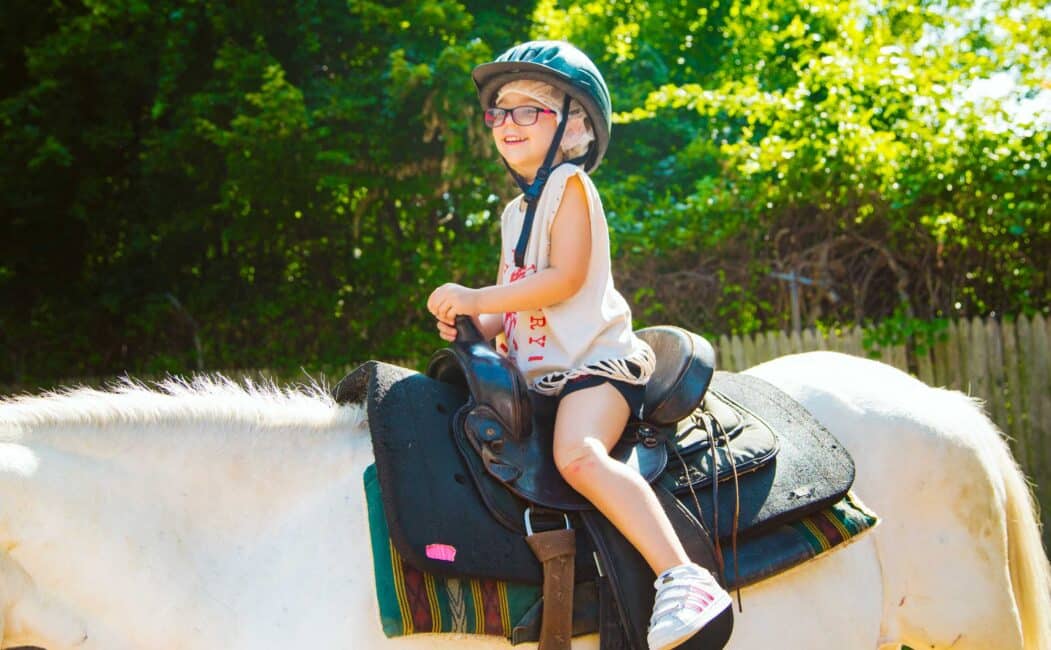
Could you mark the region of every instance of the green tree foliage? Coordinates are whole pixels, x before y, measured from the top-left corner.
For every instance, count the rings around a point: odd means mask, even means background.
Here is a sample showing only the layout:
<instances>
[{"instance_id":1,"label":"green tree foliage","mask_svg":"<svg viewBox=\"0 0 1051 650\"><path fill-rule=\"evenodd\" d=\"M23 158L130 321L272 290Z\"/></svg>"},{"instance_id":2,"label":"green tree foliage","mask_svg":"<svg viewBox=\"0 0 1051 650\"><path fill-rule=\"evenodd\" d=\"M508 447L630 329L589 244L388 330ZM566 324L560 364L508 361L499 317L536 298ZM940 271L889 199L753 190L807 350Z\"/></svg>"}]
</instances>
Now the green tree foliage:
<instances>
[{"instance_id":1,"label":"green tree foliage","mask_svg":"<svg viewBox=\"0 0 1051 650\"><path fill-rule=\"evenodd\" d=\"M669 166L697 170L689 189L650 195L664 228L644 229L636 249L645 257L656 247L669 246L679 254L666 258L656 274L676 277L692 266L703 283L687 292L681 284L649 280L650 286L669 289L648 294L662 308L676 307L676 317L690 319L683 296L708 295L714 310L691 319L701 327L749 329L785 323L787 292L768 278L771 271L803 273L822 284L808 294L809 319L834 323L887 318L903 320L1047 309L1049 303L1051 172L1048 167L1051 90L1045 81L1051 16L1039 3L915 3L789 2L733 1L719 29L723 46L720 69L700 80L662 85L621 117L627 122L662 122L684 110L700 116L693 139L682 142ZM654 211L637 204L625 214L650 220Z\"/></svg>"},{"instance_id":2,"label":"green tree foliage","mask_svg":"<svg viewBox=\"0 0 1051 650\"><path fill-rule=\"evenodd\" d=\"M0 382L41 382L67 376L240 367L333 369L373 357L419 364L439 342L422 305L432 287L450 279L474 285L492 280L499 209L515 190L495 156L475 103L469 69L514 43L531 37L566 38L590 53L608 77L618 117L610 152L596 176L614 232L618 281L633 301L640 322L670 321L711 333L785 324L788 290L768 273L795 270L823 283L803 290L806 319L830 325L866 319L908 322L934 316L1046 311L1049 302L1048 117L1028 108L1047 94L1048 11L1031 1L860 4L847 0L587 3L390 2L307 0L271 7L202 1L57 0L0 4ZM1005 78L1014 83L1003 97L977 91Z\"/></svg>"},{"instance_id":3,"label":"green tree foliage","mask_svg":"<svg viewBox=\"0 0 1051 650\"><path fill-rule=\"evenodd\" d=\"M2 201L0 288L3 292L0 380L110 373L126 368L141 372L239 366L289 368L341 365L375 354L406 358L435 343L434 330L421 328L420 308L431 286L450 275L450 248L456 243L460 260L481 260L495 198L490 187L504 180L487 150L468 71L492 54L486 42L524 38L527 24L513 8L470 10L458 2L300 2L276 8L225 3L104 0L88 3L5 3L0 13L4 27ZM471 265L456 264L457 273L472 273Z\"/></svg>"}]
</instances>

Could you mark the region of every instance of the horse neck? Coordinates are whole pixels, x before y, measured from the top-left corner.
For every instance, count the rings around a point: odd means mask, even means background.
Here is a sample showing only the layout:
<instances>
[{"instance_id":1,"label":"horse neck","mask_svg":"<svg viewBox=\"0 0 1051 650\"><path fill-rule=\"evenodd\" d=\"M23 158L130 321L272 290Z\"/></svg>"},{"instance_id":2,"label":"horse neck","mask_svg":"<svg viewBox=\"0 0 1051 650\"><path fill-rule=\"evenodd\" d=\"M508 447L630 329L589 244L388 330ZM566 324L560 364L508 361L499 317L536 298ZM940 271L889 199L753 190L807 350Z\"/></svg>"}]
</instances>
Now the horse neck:
<instances>
[{"instance_id":1,"label":"horse neck","mask_svg":"<svg viewBox=\"0 0 1051 650\"><path fill-rule=\"evenodd\" d=\"M190 511L248 517L254 512L278 513L304 498L348 481L360 481L361 471L372 456L360 407L338 406L320 394L296 394L214 386L207 390L187 390L165 393L137 389L115 392L81 390L60 395L10 400L0 404L0 491L36 503L43 510L76 501L78 490L104 488L105 495L119 508L121 499L143 498Z\"/></svg>"}]
</instances>

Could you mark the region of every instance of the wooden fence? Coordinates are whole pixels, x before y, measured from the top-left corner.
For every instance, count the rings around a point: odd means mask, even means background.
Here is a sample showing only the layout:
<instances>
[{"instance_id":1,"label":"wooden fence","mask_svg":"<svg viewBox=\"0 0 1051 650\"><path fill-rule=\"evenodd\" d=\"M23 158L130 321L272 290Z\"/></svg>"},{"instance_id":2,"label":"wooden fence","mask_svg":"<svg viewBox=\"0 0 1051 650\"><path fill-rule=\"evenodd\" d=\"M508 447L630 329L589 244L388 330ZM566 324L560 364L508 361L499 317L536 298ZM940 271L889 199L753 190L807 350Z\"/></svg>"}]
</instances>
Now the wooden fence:
<instances>
[{"instance_id":1,"label":"wooden fence","mask_svg":"<svg viewBox=\"0 0 1051 650\"><path fill-rule=\"evenodd\" d=\"M990 417L1008 437L1013 453L1031 481L1044 513L1051 512L1051 359L1051 322L1038 314L1033 318L959 320L950 323L945 338L924 351L905 345L884 348L877 356L880 360L910 372L930 385L955 389L982 400ZM748 337L723 336L717 341L718 367L727 370L741 370L782 355L813 350L833 350L861 356L869 356L862 343L863 330L857 327L825 334L808 329L801 333L767 332ZM1051 526L1050 522L1044 529L1045 548L1051 548Z\"/></svg>"}]
</instances>

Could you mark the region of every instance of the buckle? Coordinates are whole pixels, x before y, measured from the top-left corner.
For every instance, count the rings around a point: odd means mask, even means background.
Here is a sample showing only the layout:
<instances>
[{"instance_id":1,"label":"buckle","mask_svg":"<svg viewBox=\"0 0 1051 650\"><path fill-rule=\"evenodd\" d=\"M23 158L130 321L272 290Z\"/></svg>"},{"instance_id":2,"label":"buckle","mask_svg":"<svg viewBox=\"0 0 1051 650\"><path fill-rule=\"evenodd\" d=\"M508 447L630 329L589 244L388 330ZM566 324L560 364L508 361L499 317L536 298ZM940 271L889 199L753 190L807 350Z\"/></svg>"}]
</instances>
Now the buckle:
<instances>
[{"instance_id":1,"label":"buckle","mask_svg":"<svg viewBox=\"0 0 1051 650\"><path fill-rule=\"evenodd\" d=\"M531 536L534 534L530 517L532 510L532 506L528 506L524 512L524 520L527 536ZM565 529L570 529L571 527L567 514L563 512L562 515L565 522Z\"/></svg>"}]
</instances>

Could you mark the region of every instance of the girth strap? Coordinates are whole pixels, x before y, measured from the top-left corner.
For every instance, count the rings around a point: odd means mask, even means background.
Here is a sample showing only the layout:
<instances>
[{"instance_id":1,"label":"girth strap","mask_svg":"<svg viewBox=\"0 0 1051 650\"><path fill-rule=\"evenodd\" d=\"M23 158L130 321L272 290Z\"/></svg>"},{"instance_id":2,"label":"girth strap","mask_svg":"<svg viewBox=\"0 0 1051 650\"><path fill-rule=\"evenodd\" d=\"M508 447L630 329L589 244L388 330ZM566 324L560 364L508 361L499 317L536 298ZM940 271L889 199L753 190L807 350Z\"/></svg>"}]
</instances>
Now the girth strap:
<instances>
[{"instance_id":1,"label":"girth strap","mask_svg":"<svg viewBox=\"0 0 1051 650\"><path fill-rule=\"evenodd\" d=\"M569 650L571 644L573 617L574 565L575 551L575 530L567 528L533 533L526 537L526 541L542 565L543 575L542 595L543 599L543 610L539 642L539 650Z\"/></svg>"}]
</instances>

